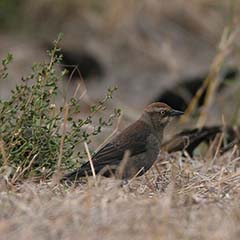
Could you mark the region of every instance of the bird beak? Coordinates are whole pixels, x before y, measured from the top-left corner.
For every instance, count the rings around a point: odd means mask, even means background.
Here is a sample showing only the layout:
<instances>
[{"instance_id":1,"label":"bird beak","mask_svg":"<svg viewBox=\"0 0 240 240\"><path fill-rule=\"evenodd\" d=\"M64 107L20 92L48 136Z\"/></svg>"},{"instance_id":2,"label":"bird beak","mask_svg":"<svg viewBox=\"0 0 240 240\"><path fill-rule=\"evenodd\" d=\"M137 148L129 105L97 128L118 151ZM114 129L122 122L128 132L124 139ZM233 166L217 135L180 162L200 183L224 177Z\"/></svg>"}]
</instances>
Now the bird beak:
<instances>
[{"instance_id":1,"label":"bird beak","mask_svg":"<svg viewBox=\"0 0 240 240\"><path fill-rule=\"evenodd\" d=\"M172 109L174 110L172 110L169 112L169 116L173 117L183 115L184 113L184 112L176 110Z\"/></svg>"}]
</instances>

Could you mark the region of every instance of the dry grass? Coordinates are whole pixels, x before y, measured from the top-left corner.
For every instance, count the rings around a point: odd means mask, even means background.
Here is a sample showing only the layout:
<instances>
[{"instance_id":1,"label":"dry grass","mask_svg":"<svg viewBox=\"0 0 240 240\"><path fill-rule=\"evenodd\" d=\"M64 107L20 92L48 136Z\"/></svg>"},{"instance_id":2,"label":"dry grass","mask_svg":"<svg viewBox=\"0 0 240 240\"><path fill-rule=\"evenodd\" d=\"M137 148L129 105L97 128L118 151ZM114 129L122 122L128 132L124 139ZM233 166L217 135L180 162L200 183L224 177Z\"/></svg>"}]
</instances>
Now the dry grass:
<instances>
[{"instance_id":1,"label":"dry grass","mask_svg":"<svg viewBox=\"0 0 240 240\"><path fill-rule=\"evenodd\" d=\"M22 185L13 187L8 190L2 181L0 197L0 231L1 239L88 239L214 239L239 239L240 210L239 205L240 183L240 176L238 150L234 149L223 156L218 157L213 164L211 160L204 157L193 159L188 156L183 156L178 153L171 155L164 155L158 163L144 176L136 179L121 188L118 180L101 178L97 185L90 177L87 183L78 184L73 188L60 185L54 187L49 183L36 184L27 182Z\"/></svg>"}]
</instances>

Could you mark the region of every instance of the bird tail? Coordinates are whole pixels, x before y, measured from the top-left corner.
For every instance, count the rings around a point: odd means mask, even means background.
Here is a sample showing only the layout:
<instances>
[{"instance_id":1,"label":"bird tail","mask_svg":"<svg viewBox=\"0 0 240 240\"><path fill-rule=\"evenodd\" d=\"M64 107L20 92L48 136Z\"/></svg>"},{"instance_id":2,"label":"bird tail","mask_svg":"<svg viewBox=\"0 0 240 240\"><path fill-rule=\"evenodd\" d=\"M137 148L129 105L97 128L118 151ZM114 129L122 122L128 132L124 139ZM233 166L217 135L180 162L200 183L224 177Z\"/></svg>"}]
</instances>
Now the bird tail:
<instances>
[{"instance_id":1,"label":"bird tail","mask_svg":"<svg viewBox=\"0 0 240 240\"><path fill-rule=\"evenodd\" d=\"M70 181L72 182L77 180L82 177L85 177L86 175L86 173L81 170L83 169L76 169L78 170L74 170L74 171L67 174L63 176L62 181Z\"/></svg>"},{"instance_id":2,"label":"bird tail","mask_svg":"<svg viewBox=\"0 0 240 240\"><path fill-rule=\"evenodd\" d=\"M68 181L73 182L79 179L80 178L85 177L91 175L92 175L90 166L88 162L84 164L79 168L63 176L64 177L60 180L63 181Z\"/></svg>"}]
</instances>

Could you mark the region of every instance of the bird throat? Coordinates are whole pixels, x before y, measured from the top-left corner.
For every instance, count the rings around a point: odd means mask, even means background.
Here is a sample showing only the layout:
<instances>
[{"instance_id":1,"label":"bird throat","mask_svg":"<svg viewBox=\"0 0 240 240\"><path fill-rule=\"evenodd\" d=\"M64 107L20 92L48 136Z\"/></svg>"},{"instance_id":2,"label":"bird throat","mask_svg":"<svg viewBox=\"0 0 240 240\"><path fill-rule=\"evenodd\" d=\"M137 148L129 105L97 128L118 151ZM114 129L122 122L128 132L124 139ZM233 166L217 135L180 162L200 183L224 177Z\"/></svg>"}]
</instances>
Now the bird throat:
<instances>
[{"instance_id":1,"label":"bird throat","mask_svg":"<svg viewBox=\"0 0 240 240\"><path fill-rule=\"evenodd\" d=\"M164 127L166 126L163 124L159 124L159 121L157 124L154 122L152 122L153 132L154 135L158 138L159 142L162 142Z\"/></svg>"},{"instance_id":2,"label":"bird throat","mask_svg":"<svg viewBox=\"0 0 240 240\"><path fill-rule=\"evenodd\" d=\"M144 114L141 119L143 121L151 128L152 132L159 141L161 144L163 136L163 131L165 127L168 124L165 122L161 122L161 119L159 119L159 116L155 116L149 117L151 116L147 115Z\"/></svg>"}]
</instances>

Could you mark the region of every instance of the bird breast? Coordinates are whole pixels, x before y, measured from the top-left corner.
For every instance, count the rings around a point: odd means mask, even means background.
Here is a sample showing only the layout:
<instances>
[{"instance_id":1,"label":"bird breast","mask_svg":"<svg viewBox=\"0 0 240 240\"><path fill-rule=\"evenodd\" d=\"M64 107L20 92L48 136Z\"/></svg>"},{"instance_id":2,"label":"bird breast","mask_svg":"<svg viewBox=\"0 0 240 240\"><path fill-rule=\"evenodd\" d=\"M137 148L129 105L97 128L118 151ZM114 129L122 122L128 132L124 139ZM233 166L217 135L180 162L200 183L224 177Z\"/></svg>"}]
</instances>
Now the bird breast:
<instances>
[{"instance_id":1,"label":"bird breast","mask_svg":"<svg viewBox=\"0 0 240 240\"><path fill-rule=\"evenodd\" d=\"M156 156L159 154L161 142L161 136L160 138L155 136L156 135L149 135L147 139L147 148L149 159L150 160L151 158L153 162L154 161L156 160Z\"/></svg>"}]
</instances>

